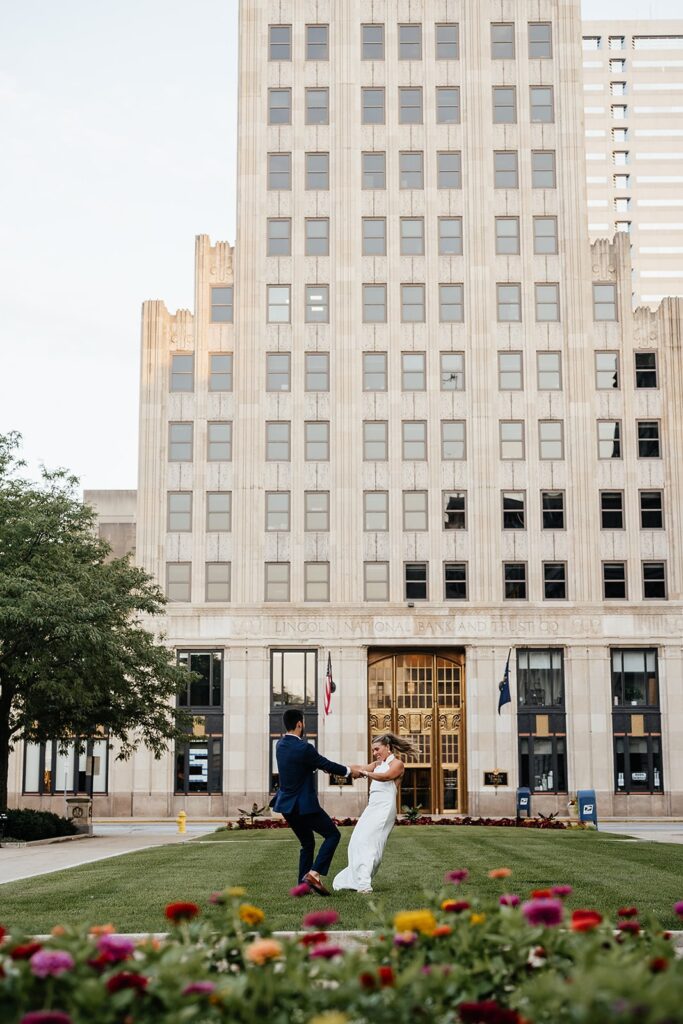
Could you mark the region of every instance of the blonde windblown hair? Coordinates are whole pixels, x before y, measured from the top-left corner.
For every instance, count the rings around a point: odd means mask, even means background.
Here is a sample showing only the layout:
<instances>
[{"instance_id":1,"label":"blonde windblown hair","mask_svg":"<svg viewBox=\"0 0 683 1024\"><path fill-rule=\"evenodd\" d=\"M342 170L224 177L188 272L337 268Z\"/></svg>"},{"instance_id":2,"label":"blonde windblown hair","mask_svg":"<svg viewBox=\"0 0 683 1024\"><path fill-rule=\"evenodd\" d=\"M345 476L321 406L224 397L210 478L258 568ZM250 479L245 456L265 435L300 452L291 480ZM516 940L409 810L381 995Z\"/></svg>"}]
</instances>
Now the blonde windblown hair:
<instances>
[{"instance_id":1,"label":"blonde windblown hair","mask_svg":"<svg viewBox=\"0 0 683 1024\"><path fill-rule=\"evenodd\" d=\"M392 754L397 755L397 754L410 755L415 754L415 748L405 737L401 737L391 733L386 733L373 737L373 744L381 743L389 747Z\"/></svg>"}]
</instances>

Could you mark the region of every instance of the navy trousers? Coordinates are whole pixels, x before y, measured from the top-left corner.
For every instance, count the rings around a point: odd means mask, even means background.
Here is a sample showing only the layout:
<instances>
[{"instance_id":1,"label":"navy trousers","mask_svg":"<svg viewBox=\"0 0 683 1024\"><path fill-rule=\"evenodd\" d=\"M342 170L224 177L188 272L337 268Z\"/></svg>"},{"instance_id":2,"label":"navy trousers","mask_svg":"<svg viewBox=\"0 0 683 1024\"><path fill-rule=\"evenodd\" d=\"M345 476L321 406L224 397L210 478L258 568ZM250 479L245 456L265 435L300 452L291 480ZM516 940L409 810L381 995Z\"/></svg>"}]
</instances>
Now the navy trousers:
<instances>
[{"instance_id":1,"label":"navy trousers","mask_svg":"<svg viewBox=\"0 0 683 1024\"><path fill-rule=\"evenodd\" d=\"M341 837L339 830L326 812L321 809L314 813L308 814L292 813L285 816L288 824L299 840L301 846L299 862L299 870L298 881L302 881L304 876L312 869L322 875L327 875L335 852ZM315 834L321 835L323 841L314 862L315 846Z\"/></svg>"}]
</instances>

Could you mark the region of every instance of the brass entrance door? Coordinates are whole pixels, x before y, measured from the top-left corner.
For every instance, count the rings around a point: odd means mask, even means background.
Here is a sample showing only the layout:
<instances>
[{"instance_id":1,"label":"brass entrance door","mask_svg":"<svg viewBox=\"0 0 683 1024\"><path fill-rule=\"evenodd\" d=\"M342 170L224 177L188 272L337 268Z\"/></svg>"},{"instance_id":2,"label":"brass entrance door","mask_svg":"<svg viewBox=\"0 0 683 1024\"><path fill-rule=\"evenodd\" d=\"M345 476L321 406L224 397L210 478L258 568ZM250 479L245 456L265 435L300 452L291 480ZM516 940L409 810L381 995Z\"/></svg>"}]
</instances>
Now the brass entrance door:
<instances>
[{"instance_id":1,"label":"brass entrance door","mask_svg":"<svg viewBox=\"0 0 683 1024\"><path fill-rule=\"evenodd\" d=\"M370 739L380 733L390 731L407 737L416 749L416 754L408 758L400 794L400 804L413 807L420 805L426 813L464 812L466 793L464 737L464 655L457 652L406 652L372 651L369 655L368 674Z\"/></svg>"}]
</instances>

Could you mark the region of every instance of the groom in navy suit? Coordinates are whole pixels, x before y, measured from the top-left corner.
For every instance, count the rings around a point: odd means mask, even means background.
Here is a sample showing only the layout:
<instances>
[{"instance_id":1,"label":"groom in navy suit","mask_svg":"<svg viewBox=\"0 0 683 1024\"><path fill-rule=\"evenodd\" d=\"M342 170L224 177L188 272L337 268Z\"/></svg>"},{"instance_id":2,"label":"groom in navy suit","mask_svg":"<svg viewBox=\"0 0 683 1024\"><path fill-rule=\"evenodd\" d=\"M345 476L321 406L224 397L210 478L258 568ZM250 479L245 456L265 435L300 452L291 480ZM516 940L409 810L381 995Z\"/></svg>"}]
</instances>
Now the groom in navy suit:
<instances>
[{"instance_id":1,"label":"groom in navy suit","mask_svg":"<svg viewBox=\"0 0 683 1024\"><path fill-rule=\"evenodd\" d=\"M304 716L300 710L291 708L284 711L283 722L286 733L276 744L276 754L279 776L279 787L271 803L274 810L282 814L301 844L299 863L299 882L303 882L320 895L329 895L329 891L321 881L321 875L327 875L340 838L340 833L330 816L320 807L314 783L314 772L319 769L331 775L358 777L355 769L330 761L317 752L304 738ZM321 835L323 842L314 861L315 834Z\"/></svg>"}]
</instances>

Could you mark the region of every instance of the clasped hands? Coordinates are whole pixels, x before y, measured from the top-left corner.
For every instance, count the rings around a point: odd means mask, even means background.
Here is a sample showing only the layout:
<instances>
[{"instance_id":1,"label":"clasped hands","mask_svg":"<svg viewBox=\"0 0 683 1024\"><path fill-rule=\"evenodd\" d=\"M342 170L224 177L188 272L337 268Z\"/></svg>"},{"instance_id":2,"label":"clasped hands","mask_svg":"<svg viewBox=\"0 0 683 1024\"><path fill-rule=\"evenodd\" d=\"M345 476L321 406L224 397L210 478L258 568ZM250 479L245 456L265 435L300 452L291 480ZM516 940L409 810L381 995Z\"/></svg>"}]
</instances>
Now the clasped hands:
<instances>
[{"instance_id":1,"label":"clasped hands","mask_svg":"<svg viewBox=\"0 0 683 1024\"><path fill-rule=\"evenodd\" d=\"M350 770L351 778L355 780L361 777L367 777L371 774L364 765L351 765Z\"/></svg>"}]
</instances>

